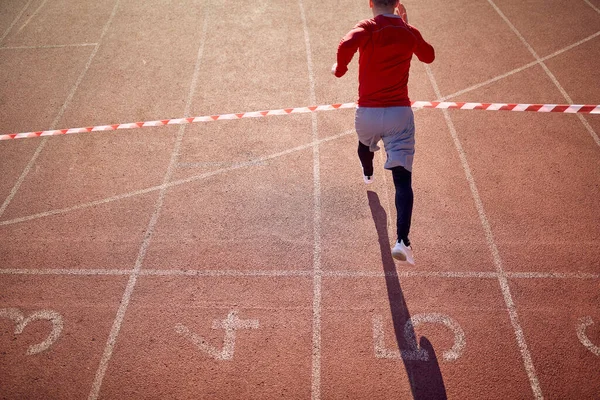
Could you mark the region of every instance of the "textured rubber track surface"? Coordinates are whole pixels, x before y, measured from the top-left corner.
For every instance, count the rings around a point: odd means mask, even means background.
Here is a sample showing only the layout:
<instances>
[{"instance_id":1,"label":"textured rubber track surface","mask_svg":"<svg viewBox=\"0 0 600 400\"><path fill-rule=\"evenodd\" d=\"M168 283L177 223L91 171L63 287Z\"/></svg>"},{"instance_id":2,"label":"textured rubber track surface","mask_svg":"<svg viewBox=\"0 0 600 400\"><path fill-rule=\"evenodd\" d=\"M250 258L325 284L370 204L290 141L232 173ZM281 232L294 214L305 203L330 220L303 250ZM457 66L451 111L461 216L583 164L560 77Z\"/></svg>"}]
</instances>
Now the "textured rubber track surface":
<instances>
[{"instance_id":1,"label":"textured rubber track surface","mask_svg":"<svg viewBox=\"0 0 600 400\"><path fill-rule=\"evenodd\" d=\"M0 142L0 398L80 399L85 398L273 399L408 398L426 399L599 398L600 355L600 116L588 114L499 112L427 109L416 111L417 146L413 178L415 205L411 235L416 266L392 260L395 215L393 182L380 153L375 158L374 184L364 185L356 152L353 109L335 111L179 125ZM12 0L0 2L0 135L122 122L215 115L317 104L352 103L357 94L356 59L346 77L337 80L329 73L340 38L360 20L371 16L367 1L165 0ZM430 67L413 60L410 82L411 99L428 101L537 104L599 104L600 8L599 0L482 0L406 0L409 19L436 48L437 59Z\"/></svg>"}]
</instances>

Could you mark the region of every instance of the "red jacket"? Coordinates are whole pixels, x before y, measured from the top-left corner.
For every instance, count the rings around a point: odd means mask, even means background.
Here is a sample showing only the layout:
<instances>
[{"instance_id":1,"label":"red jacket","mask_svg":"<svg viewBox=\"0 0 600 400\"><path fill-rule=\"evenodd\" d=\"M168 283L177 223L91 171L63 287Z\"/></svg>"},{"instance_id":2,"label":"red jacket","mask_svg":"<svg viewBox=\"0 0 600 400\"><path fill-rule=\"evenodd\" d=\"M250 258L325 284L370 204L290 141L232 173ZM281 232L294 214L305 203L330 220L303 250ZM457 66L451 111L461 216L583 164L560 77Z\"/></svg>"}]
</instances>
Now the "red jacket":
<instances>
[{"instance_id":1,"label":"red jacket","mask_svg":"<svg viewBox=\"0 0 600 400\"><path fill-rule=\"evenodd\" d=\"M365 107L382 107L407 106L411 105L408 93L408 82L410 63L414 53L421 62L430 63L434 61L435 55L433 47L425 41L418 30L401 19L390 16L379 15L374 18L361 21L342 39L338 47L336 77L341 77L348 71L347 67L357 50L360 50L359 63L359 94L358 105Z\"/></svg>"}]
</instances>

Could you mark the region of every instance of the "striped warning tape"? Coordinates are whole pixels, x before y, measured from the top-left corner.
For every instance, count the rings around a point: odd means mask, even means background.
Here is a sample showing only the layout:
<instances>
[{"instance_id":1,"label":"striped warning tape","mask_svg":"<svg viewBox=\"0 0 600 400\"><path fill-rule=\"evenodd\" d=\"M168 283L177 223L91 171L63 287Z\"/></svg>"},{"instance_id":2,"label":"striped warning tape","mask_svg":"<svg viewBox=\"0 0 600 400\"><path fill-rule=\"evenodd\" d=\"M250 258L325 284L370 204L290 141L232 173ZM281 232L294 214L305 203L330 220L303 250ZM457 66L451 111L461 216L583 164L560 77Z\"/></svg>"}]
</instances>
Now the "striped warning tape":
<instances>
[{"instance_id":1,"label":"striped warning tape","mask_svg":"<svg viewBox=\"0 0 600 400\"><path fill-rule=\"evenodd\" d=\"M0 135L0 140L5 140L58 135L127 129L162 126L167 125L176 125L223 120L233 120L245 118L258 118L277 115L285 115L344 109L356 108L356 103L345 103L341 104L335 104L272 110L238 113L194 117L130 123L105 125L88 127L9 134ZM548 104L520 104L498 103L475 103L453 102L431 102L417 101L412 103L411 108L459 109L464 110L513 111L569 113L577 113L600 114L600 105L570 105Z\"/></svg>"}]
</instances>

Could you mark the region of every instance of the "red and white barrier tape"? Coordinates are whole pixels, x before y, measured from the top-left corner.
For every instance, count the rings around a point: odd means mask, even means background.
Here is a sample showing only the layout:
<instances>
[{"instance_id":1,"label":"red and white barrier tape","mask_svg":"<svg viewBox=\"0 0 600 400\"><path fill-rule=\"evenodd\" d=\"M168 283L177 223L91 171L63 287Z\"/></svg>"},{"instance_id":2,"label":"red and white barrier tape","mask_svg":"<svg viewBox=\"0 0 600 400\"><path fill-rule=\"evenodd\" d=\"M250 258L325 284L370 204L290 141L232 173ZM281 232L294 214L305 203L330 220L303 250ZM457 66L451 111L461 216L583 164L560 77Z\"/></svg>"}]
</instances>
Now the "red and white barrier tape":
<instances>
[{"instance_id":1,"label":"red and white barrier tape","mask_svg":"<svg viewBox=\"0 0 600 400\"><path fill-rule=\"evenodd\" d=\"M58 135L127 129L162 126L167 125L176 125L223 120L233 120L245 118L258 118L277 115L285 115L354 108L356 107L356 103L336 104L262 111L183 118L141 122L66 129L42 131L0 135L0 140L5 140ZM459 109L464 110L513 111L568 113L577 113L600 114L600 105L568 105L546 104L522 104L488 103L440 102L431 102L417 101L412 103L411 108Z\"/></svg>"}]
</instances>

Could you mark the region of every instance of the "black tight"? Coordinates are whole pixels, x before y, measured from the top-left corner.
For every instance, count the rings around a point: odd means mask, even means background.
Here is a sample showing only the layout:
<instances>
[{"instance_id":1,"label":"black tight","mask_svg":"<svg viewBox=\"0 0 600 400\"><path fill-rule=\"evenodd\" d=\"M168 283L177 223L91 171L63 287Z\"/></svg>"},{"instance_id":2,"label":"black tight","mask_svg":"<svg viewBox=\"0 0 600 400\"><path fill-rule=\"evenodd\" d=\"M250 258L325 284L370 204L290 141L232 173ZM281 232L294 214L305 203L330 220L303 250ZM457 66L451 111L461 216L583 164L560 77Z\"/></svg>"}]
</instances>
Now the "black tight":
<instances>
[{"instance_id":1,"label":"black tight","mask_svg":"<svg viewBox=\"0 0 600 400\"><path fill-rule=\"evenodd\" d=\"M412 187L412 173L401 166L391 168L395 190L395 204L397 212L397 233L398 241L402 240L406 246L411 245L408 237L410 229L414 198ZM363 144L359 140L358 149L358 155L363 168L364 175L369 176L373 176L373 166L374 152L369 151L369 147Z\"/></svg>"},{"instance_id":2,"label":"black tight","mask_svg":"<svg viewBox=\"0 0 600 400\"><path fill-rule=\"evenodd\" d=\"M373 176L373 163L374 153L369 150L369 146L364 145L359 140L358 147L358 155L362 165L364 174L366 176Z\"/></svg>"},{"instance_id":3,"label":"black tight","mask_svg":"<svg viewBox=\"0 0 600 400\"><path fill-rule=\"evenodd\" d=\"M412 181L411 172L400 166L392 168L392 173L395 189L395 202L397 213L397 229L398 241L403 240L405 245L411 245L408 237L410 229L412 214L414 198L412 187Z\"/></svg>"}]
</instances>

